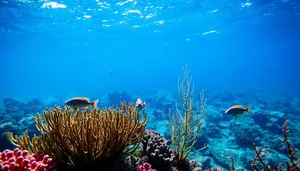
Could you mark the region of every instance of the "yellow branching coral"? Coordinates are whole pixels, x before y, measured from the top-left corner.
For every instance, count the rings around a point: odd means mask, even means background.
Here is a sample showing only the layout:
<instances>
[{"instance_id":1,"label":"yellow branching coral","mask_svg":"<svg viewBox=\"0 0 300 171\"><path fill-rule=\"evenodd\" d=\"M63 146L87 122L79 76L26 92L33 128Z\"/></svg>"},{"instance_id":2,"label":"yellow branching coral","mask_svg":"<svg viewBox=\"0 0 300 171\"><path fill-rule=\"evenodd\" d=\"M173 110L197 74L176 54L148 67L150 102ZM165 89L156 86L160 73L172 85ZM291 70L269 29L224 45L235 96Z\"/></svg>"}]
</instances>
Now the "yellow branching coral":
<instances>
[{"instance_id":1,"label":"yellow branching coral","mask_svg":"<svg viewBox=\"0 0 300 171\"><path fill-rule=\"evenodd\" d=\"M35 135L34 136L31 141L27 131L25 131L24 135L14 137L12 132L9 132L5 135L7 135L7 137L12 144L23 150L27 150L30 154L34 153L40 150L41 148L41 141L40 137L39 137Z\"/></svg>"},{"instance_id":2,"label":"yellow branching coral","mask_svg":"<svg viewBox=\"0 0 300 171\"><path fill-rule=\"evenodd\" d=\"M74 111L68 107L63 108L57 107L53 109L46 109L44 113L44 122L41 115L37 113L36 120L36 126L41 133L41 137L36 137L30 143L28 135L14 138L11 133L7 134L11 142L23 149L34 151L41 148L45 154L48 154L61 163L66 166L75 167L79 165L90 165L96 163L102 163L108 160L113 160L120 156L120 154L126 156L132 154L141 141L144 135L147 118L146 114L143 114L143 118L141 118L141 114L138 112L133 104L121 103L121 107L119 108L93 109L84 111Z\"/></svg>"},{"instance_id":3,"label":"yellow branching coral","mask_svg":"<svg viewBox=\"0 0 300 171\"><path fill-rule=\"evenodd\" d=\"M194 86L192 82L192 78L189 76L189 72L187 66L183 71L183 79L178 81L178 89L180 98L180 102L181 108L178 106L176 106L176 110L174 112L170 110L169 114L170 120L168 124L170 131L173 149L173 150L176 155L178 162L182 162L186 159L193 148L196 142L200 132L203 123L205 118L205 105L206 101L203 91L200 95L200 104L196 103L196 107L194 101L193 94ZM203 146L207 148L207 145Z\"/></svg>"}]
</instances>

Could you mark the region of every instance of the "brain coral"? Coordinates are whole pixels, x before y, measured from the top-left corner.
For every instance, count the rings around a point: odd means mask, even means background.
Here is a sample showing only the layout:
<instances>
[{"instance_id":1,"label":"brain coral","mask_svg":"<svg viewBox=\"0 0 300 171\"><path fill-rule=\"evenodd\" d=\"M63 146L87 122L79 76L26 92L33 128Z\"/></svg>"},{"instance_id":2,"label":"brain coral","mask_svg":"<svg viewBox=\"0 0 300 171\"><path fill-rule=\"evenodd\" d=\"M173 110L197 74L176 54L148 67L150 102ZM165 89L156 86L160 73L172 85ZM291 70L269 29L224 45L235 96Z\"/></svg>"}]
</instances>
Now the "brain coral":
<instances>
[{"instance_id":1,"label":"brain coral","mask_svg":"<svg viewBox=\"0 0 300 171\"><path fill-rule=\"evenodd\" d=\"M142 156L146 156L147 160L152 166L155 169L160 170L164 170L166 171L171 169L171 165L174 158L175 157L170 148L170 142L164 138L162 137L160 133L153 130L146 130L145 132L144 139L142 143L143 144L142 151Z\"/></svg>"}]
</instances>

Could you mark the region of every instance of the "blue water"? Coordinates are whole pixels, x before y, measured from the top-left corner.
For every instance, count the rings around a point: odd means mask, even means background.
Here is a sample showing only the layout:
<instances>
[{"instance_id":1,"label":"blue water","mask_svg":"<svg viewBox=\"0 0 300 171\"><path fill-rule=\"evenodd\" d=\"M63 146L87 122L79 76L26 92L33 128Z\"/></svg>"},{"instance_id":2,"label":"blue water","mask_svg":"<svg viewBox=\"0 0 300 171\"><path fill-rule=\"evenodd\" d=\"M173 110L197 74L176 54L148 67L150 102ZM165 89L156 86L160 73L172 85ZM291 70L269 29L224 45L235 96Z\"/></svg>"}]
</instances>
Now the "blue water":
<instances>
[{"instance_id":1,"label":"blue water","mask_svg":"<svg viewBox=\"0 0 300 171\"><path fill-rule=\"evenodd\" d=\"M250 116L262 130L272 130L268 127L264 127L265 121L258 118L269 112L276 112L276 124L281 126L284 118L292 119L297 128L292 130L300 130L295 119L299 119L300 86L300 0L126 0L110 0L106 1L96 0L73 0L59 1L37 0L0 0L0 99L8 98L15 99L25 103L32 99L37 98L44 102L46 107L49 101L63 100L76 96L90 97L96 99L105 99L108 93L116 91L120 92L125 91L134 99L138 97L147 97L160 92L171 92L176 94L178 77L182 77L181 69L187 64L193 78L196 94L203 88L207 95L209 109L215 109L216 113L223 115L224 110L238 102L244 105L251 103L254 109L254 116ZM208 114L208 123L218 124L218 118ZM234 119L222 118L224 122L233 123ZM295 132L297 142L300 147L299 132ZM150 102L148 106L160 106ZM6 108L0 102L0 110ZM10 116L7 112L2 116ZM150 126L163 130L158 126ZM280 128L276 135L280 135Z\"/></svg>"},{"instance_id":2,"label":"blue water","mask_svg":"<svg viewBox=\"0 0 300 171\"><path fill-rule=\"evenodd\" d=\"M51 1L2 1L0 14L1 54L0 68L1 88L0 96L4 97L8 96L19 97L33 96L38 97L71 93L90 94L114 89L142 91L152 89L174 89L181 69L187 63L194 77L195 84L204 89L253 90L272 90L276 92L292 91L292 93L299 92L298 84L300 80L299 73L300 8L298 0L282 1L202 1L198 0L192 1L181 0L171 1L73 1L56 1L62 6L57 8L53 7L43 8L43 4ZM109 74L110 70L114 71L114 75Z\"/></svg>"}]
</instances>

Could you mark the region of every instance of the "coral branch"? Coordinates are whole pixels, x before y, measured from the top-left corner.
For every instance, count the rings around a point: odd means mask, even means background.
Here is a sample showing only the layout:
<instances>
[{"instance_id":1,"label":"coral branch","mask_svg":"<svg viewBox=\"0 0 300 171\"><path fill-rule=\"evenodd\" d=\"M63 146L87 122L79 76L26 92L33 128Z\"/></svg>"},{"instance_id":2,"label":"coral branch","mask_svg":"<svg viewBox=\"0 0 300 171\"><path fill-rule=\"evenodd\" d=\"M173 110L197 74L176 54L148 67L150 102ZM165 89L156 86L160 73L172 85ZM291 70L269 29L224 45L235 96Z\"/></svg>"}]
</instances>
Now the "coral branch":
<instances>
[{"instance_id":1,"label":"coral branch","mask_svg":"<svg viewBox=\"0 0 300 171\"><path fill-rule=\"evenodd\" d=\"M254 171L256 169L260 171L263 171L263 169L259 168L259 166L257 164L257 160L258 158L260 162L265 166L268 171L272 171L271 170L270 166L266 164L264 157L263 159L261 155L266 152L266 150L267 146L265 146L261 147L258 151L256 144L254 142L253 144L254 149L256 153L256 154L253 160L251 166L252 164L252 170Z\"/></svg>"},{"instance_id":2,"label":"coral branch","mask_svg":"<svg viewBox=\"0 0 300 171\"><path fill-rule=\"evenodd\" d=\"M299 167L300 159L299 157L297 160L296 156L295 156L298 151L292 147L291 143L289 140L287 135L289 131L287 128L287 126L288 120L286 120L283 125L282 127L283 137L285 138L277 138L284 144L283 148L287 150L289 159L289 161L286 161L287 168L285 169L288 171L296 171L294 170L300 171L300 165ZM255 144L253 144L254 149L256 153L252 163L252 169L253 171L256 170L263 171L257 164L257 159L265 166L268 171L271 171L276 169L271 169L271 167L270 166L266 164L265 159L260 156L264 153L267 153L266 150L267 147L265 146L262 147L258 150ZM280 162L277 166L277 170L280 171L281 169L281 164Z\"/></svg>"},{"instance_id":3,"label":"coral branch","mask_svg":"<svg viewBox=\"0 0 300 171\"><path fill-rule=\"evenodd\" d=\"M192 151L194 146L197 141L202 126L204 122L205 114L205 105L206 101L203 90L200 95L200 105L197 104L196 108L194 108L194 99L193 95L194 87L191 76L189 75L189 71L186 67L183 71L183 76L182 80L178 79L178 90L180 98L180 109L176 104L176 110L173 112L170 111L169 116L170 114L170 120L168 124L170 131L173 149L173 150L176 155L177 160L183 162L188 156L191 151ZM204 148L205 148L209 145L205 145Z\"/></svg>"},{"instance_id":4,"label":"coral branch","mask_svg":"<svg viewBox=\"0 0 300 171\"><path fill-rule=\"evenodd\" d=\"M169 127L173 149L175 155L176 165L177 169L182 168L189 167L188 157L191 151L193 150L196 143L205 118L205 110L206 100L203 90L200 94L200 104L196 103L196 107L194 107L195 104L193 94L194 89L194 85L192 81L192 77L189 75L189 71L186 65L186 68L182 70L183 74L182 80L178 79L178 89L180 100L180 108L176 104L176 109L174 112L170 110L169 115L171 121L167 122ZM205 148L209 145L206 145L202 148Z\"/></svg>"},{"instance_id":5,"label":"coral branch","mask_svg":"<svg viewBox=\"0 0 300 171\"><path fill-rule=\"evenodd\" d=\"M229 171L236 171L235 164L235 162L232 156L228 153L226 153L229 159L231 159L232 165L229 169L231 170Z\"/></svg>"},{"instance_id":6,"label":"coral branch","mask_svg":"<svg viewBox=\"0 0 300 171\"><path fill-rule=\"evenodd\" d=\"M288 120L286 120L283 125L282 128L283 135L284 139L280 138L278 138L281 142L285 144L286 147L284 147L288 152L288 156L290 160L290 162L287 161L286 163L288 168L288 170L295 170L295 169L299 171L300 171L300 166L298 165L300 160L300 158L296 159L295 153L296 154L298 152L295 148L294 150L289 140L287 134L289 133L289 129L288 131L287 126Z\"/></svg>"}]
</instances>

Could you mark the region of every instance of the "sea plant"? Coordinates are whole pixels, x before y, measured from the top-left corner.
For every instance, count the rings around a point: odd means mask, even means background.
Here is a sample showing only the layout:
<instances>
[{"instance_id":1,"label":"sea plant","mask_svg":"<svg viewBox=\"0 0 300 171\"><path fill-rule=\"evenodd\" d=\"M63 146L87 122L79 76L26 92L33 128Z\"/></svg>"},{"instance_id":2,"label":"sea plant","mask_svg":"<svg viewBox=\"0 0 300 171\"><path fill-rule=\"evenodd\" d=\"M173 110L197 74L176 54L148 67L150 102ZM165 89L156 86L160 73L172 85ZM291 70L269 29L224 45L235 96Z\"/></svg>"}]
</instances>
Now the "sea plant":
<instances>
[{"instance_id":1,"label":"sea plant","mask_svg":"<svg viewBox=\"0 0 300 171\"><path fill-rule=\"evenodd\" d=\"M175 111L169 110L169 120L167 121L170 131L173 150L175 154L176 158L175 166L180 170L188 170L189 164L187 160L190 153L193 149L196 143L205 119L205 109L206 99L204 96L204 91L202 90L200 94L200 104L195 100L193 95L194 89L194 85L192 81L192 77L189 75L189 71L187 65L185 66L187 67L182 69L183 79L178 78L178 89L180 100L179 106L176 104ZM206 143L203 148L208 147Z\"/></svg>"}]
</instances>

